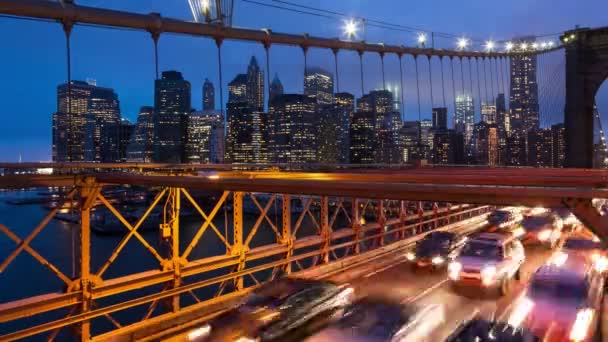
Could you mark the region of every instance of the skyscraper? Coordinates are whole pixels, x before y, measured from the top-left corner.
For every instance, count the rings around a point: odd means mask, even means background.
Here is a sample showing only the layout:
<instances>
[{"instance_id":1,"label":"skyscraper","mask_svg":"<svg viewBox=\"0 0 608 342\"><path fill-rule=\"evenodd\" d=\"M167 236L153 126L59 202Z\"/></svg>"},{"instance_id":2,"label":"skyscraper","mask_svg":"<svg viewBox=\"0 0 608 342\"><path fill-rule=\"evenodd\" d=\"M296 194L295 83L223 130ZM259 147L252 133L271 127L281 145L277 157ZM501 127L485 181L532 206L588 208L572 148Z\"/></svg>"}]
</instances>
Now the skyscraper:
<instances>
[{"instance_id":1,"label":"skyscraper","mask_svg":"<svg viewBox=\"0 0 608 342\"><path fill-rule=\"evenodd\" d=\"M155 108L154 112L155 144L155 162L163 162L180 163L185 161L185 147L187 136L187 121L191 108L191 87L190 82L184 80L181 73L176 71L166 71L162 73L162 78L155 81Z\"/></svg>"},{"instance_id":2,"label":"skyscraper","mask_svg":"<svg viewBox=\"0 0 608 342\"><path fill-rule=\"evenodd\" d=\"M387 90L374 90L369 93L362 96L361 98L357 99L357 111L371 111L381 115L387 113L394 111L393 105L393 100L392 93ZM378 119L380 123L383 119Z\"/></svg>"},{"instance_id":3,"label":"skyscraper","mask_svg":"<svg viewBox=\"0 0 608 342\"><path fill-rule=\"evenodd\" d=\"M277 96L285 94L284 93L284 89L282 84L278 77L278 73L277 75L276 73L270 85L269 94L269 99L271 103Z\"/></svg>"},{"instance_id":4,"label":"skyscraper","mask_svg":"<svg viewBox=\"0 0 608 342\"><path fill-rule=\"evenodd\" d=\"M552 151L553 155L552 157L553 167L557 168L564 167L565 153L565 127L563 123L551 125L552 139Z\"/></svg>"},{"instance_id":5,"label":"skyscraper","mask_svg":"<svg viewBox=\"0 0 608 342\"><path fill-rule=\"evenodd\" d=\"M497 122L497 114L496 116L497 110L496 105L493 103L484 103L481 108L481 121L484 122L488 124L493 124Z\"/></svg>"},{"instance_id":6,"label":"skyscraper","mask_svg":"<svg viewBox=\"0 0 608 342\"><path fill-rule=\"evenodd\" d=\"M239 102L243 102L248 103L247 78L247 74L238 74L228 85L229 97L228 102L234 103Z\"/></svg>"},{"instance_id":7,"label":"skyscraper","mask_svg":"<svg viewBox=\"0 0 608 342\"><path fill-rule=\"evenodd\" d=\"M367 111L359 110L354 112L350 128L350 163L355 164L370 164L375 162L376 136L375 127L376 129L376 114L374 111L366 110Z\"/></svg>"},{"instance_id":8,"label":"skyscraper","mask_svg":"<svg viewBox=\"0 0 608 342\"><path fill-rule=\"evenodd\" d=\"M540 129L528 132L528 165L536 167L552 167L553 163L553 134L551 129Z\"/></svg>"},{"instance_id":9,"label":"skyscraper","mask_svg":"<svg viewBox=\"0 0 608 342\"><path fill-rule=\"evenodd\" d=\"M467 94L463 94L456 97L456 104L454 125L454 129L458 132L463 134L465 141L465 145L468 145L473 133L474 119L474 106L473 97Z\"/></svg>"},{"instance_id":10,"label":"skyscraper","mask_svg":"<svg viewBox=\"0 0 608 342\"><path fill-rule=\"evenodd\" d=\"M402 143L402 161L407 163L424 158L424 150L421 143L419 134L421 133L420 121L405 121L402 126L400 130L400 134Z\"/></svg>"},{"instance_id":11,"label":"skyscraper","mask_svg":"<svg viewBox=\"0 0 608 342\"><path fill-rule=\"evenodd\" d=\"M94 161L102 161L101 150L103 146L109 152L113 146L116 150L118 145L118 137L112 140L107 127L120 123L120 114L117 96L112 89L99 87L94 84L81 81L72 81L68 84L60 84L57 89L57 110L53 115L53 160L58 162L77 161L89 160ZM102 132L103 138L107 141L102 143ZM115 161L110 155L108 159ZM68 95L71 88L71 96Z\"/></svg>"},{"instance_id":12,"label":"skyscraper","mask_svg":"<svg viewBox=\"0 0 608 342\"><path fill-rule=\"evenodd\" d=\"M475 125L475 127L472 141L473 149L473 154L474 160L470 163L474 164L494 166L498 165L498 132L496 124L492 124L482 121Z\"/></svg>"},{"instance_id":13,"label":"skyscraper","mask_svg":"<svg viewBox=\"0 0 608 342\"><path fill-rule=\"evenodd\" d=\"M153 162L154 158L154 108L149 106L142 106L140 110L134 130L129 142L126 153L127 155L127 161L134 162L142 162L146 163Z\"/></svg>"},{"instance_id":14,"label":"skyscraper","mask_svg":"<svg viewBox=\"0 0 608 342\"><path fill-rule=\"evenodd\" d=\"M401 113L393 111L383 115L383 120L375 130L376 132L376 139L377 145L375 153L375 162L383 164L393 164L400 163L402 159L402 153L403 145L400 132L402 126Z\"/></svg>"},{"instance_id":15,"label":"skyscraper","mask_svg":"<svg viewBox=\"0 0 608 342\"><path fill-rule=\"evenodd\" d=\"M333 75L327 71L320 68L307 68L304 83L304 94L314 98L319 105L329 105L333 103Z\"/></svg>"},{"instance_id":16,"label":"skyscraper","mask_svg":"<svg viewBox=\"0 0 608 342\"><path fill-rule=\"evenodd\" d=\"M260 68L256 59L255 56L252 56L248 67L246 76L247 80L247 86L246 91L247 101L250 105L253 111L264 111L264 72Z\"/></svg>"},{"instance_id":17,"label":"skyscraper","mask_svg":"<svg viewBox=\"0 0 608 342\"><path fill-rule=\"evenodd\" d=\"M447 108L443 107L432 108L432 128L435 130L446 130L447 128Z\"/></svg>"},{"instance_id":18,"label":"skyscraper","mask_svg":"<svg viewBox=\"0 0 608 342\"><path fill-rule=\"evenodd\" d=\"M431 152L434 147L434 131L432 128L432 120L425 119L420 121L420 143L419 147L420 159L425 159L429 160L431 157Z\"/></svg>"},{"instance_id":19,"label":"skyscraper","mask_svg":"<svg viewBox=\"0 0 608 342\"><path fill-rule=\"evenodd\" d=\"M462 134L453 130L440 130L434 133L434 139L433 162L436 164L448 165L455 164L464 164L464 138Z\"/></svg>"},{"instance_id":20,"label":"skyscraper","mask_svg":"<svg viewBox=\"0 0 608 342\"><path fill-rule=\"evenodd\" d=\"M132 122L125 118L122 118L120 122L118 135L119 137L119 149L118 147L119 155L119 162L127 162L127 149L132 136L134 132L135 126Z\"/></svg>"},{"instance_id":21,"label":"skyscraper","mask_svg":"<svg viewBox=\"0 0 608 342\"><path fill-rule=\"evenodd\" d=\"M227 105L227 134L226 141L225 158L228 162L235 163L255 163L253 164L265 163L268 161L267 138L267 114L260 111L254 111L247 102L229 102Z\"/></svg>"},{"instance_id":22,"label":"skyscraper","mask_svg":"<svg viewBox=\"0 0 608 342\"><path fill-rule=\"evenodd\" d=\"M354 97L351 93L342 92L340 93L336 93L334 98L335 100L334 106L336 115L340 118L340 128L338 132L339 160L340 163L350 163L350 127L354 112Z\"/></svg>"},{"instance_id":23,"label":"skyscraper","mask_svg":"<svg viewBox=\"0 0 608 342\"><path fill-rule=\"evenodd\" d=\"M215 91L213 83L211 82L207 79L205 79L202 92L203 92L203 100L202 109L206 111L215 109Z\"/></svg>"},{"instance_id":24,"label":"skyscraper","mask_svg":"<svg viewBox=\"0 0 608 342\"><path fill-rule=\"evenodd\" d=\"M190 113L188 124L188 141L186 149L186 160L190 163L219 163L223 161L224 150L223 146L224 142L224 121L223 116L220 111L195 111Z\"/></svg>"},{"instance_id":25,"label":"skyscraper","mask_svg":"<svg viewBox=\"0 0 608 342\"><path fill-rule=\"evenodd\" d=\"M268 115L269 133L269 153L271 161L277 163L312 163L317 161L317 152L319 148L317 139L319 122L315 107L316 103L314 99L308 96L297 94L283 94L275 98L271 104Z\"/></svg>"},{"instance_id":26,"label":"skyscraper","mask_svg":"<svg viewBox=\"0 0 608 342\"><path fill-rule=\"evenodd\" d=\"M510 112L511 110L510 120L511 130L518 130L525 135L528 131L539 129L539 116L538 89L536 73L537 65L536 55L532 54L520 54L510 58ZM532 37L525 37L517 40L515 43L530 42L535 39Z\"/></svg>"}]
</instances>

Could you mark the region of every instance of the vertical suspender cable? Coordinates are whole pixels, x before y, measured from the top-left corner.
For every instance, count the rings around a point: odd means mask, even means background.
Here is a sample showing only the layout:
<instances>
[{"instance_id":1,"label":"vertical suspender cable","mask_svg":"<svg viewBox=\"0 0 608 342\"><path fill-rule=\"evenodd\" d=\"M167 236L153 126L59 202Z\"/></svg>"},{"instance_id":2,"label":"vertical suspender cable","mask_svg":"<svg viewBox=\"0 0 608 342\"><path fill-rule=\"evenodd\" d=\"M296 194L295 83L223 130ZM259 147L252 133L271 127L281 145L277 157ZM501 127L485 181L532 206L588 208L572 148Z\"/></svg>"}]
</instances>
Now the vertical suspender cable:
<instances>
[{"instance_id":1,"label":"vertical suspender cable","mask_svg":"<svg viewBox=\"0 0 608 342\"><path fill-rule=\"evenodd\" d=\"M485 57L482 57L482 61L484 76L484 88L485 86L484 95L484 101L487 105L488 100L488 96L487 77L487 73L486 66Z\"/></svg>"},{"instance_id":2,"label":"vertical suspender cable","mask_svg":"<svg viewBox=\"0 0 608 342\"><path fill-rule=\"evenodd\" d=\"M398 55L399 61L400 80L401 90L401 111L402 121L405 121L405 112L404 93L403 73L402 59L402 55L400 54Z\"/></svg>"},{"instance_id":3,"label":"vertical suspender cable","mask_svg":"<svg viewBox=\"0 0 608 342\"><path fill-rule=\"evenodd\" d=\"M227 116L225 112L224 111L223 90L222 73L222 56L221 52L222 40L221 38L216 38L216 43L218 55L218 74L219 84L220 106L220 111L222 114L224 118L224 126L225 132L227 129Z\"/></svg>"},{"instance_id":4,"label":"vertical suspender cable","mask_svg":"<svg viewBox=\"0 0 608 342\"><path fill-rule=\"evenodd\" d=\"M68 98L67 99L67 113L63 113L67 115L68 123L68 127L69 133L67 137L68 141L67 159L68 163L72 161L72 146L74 134L72 123L71 106L72 89L71 84L71 31L73 26L71 22L64 21L63 25L66 41L66 65ZM71 225L71 242L72 274L72 278L76 277L76 230L75 225ZM72 208L71 203L69 208Z\"/></svg>"},{"instance_id":5,"label":"vertical suspender cable","mask_svg":"<svg viewBox=\"0 0 608 342\"><path fill-rule=\"evenodd\" d=\"M489 63L490 75L490 81L491 91L489 99L488 98L489 104L491 104L494 97L495 97L494 86L494 80L492 66L492 57L489 57L488 59Z\"/></svg>"},{"instance_id":6,"label":"vertical suspender cable","mask_svg":"<svg viewBox=\"0 0 608 342\"><path fill-rule=\"evenodd\" d=\"M307 55L308 47L304 46L302 46L303 53L304 59L304 80L303 85L304 89L303 92L304 94L307 74Z\"/></svg>"},{"instance_id":7,"label":"vertical suspender cable","mask_svg":"<svg viewBox=\"0 0 608 342\"><path fill-rule=\"evenodd\" d=\"M498 61L500 65L498 68L500 76L501 91L506 98L505 89L503 73L503 63L504 57L499 57L499 59Z\"/></svg>"},{"instance_id":8,"label":"vertical suspender cable","mask_svg":"<svg viewBox=\"0 0 608 342\"><path fill-rule=\"evenodd\" d=\"M383 90L386 90L385 73L384 57L384 53L382 52L381 52L380 53L381 64L382 72Z\"/></svg>"},{"instance_id":9,"label":"vertical suspender cable","mask_svg":"<svg viewBox=\"0 0 608 342\"><path fill-rule=\"evenodd\" d=\"M463 68L462 57L459 57L461 76L461 82L462 94L464 97L465 93L464 76Z\"/></svg>"},{"instance_id":10,"label":"vertical suspender cable","mask_svg":"<svg viewBox=\"0 0 608 342\"><path fill-rule=\"evenodd\" d=\"M497 86L496 91L496 96L499 92L500 94L500 88L499 75L498 71L499 71L498 65L498 61L497 57L495 58L494 59L494 66L495 70L496 86Z\"/></svg>"},{"instance_id":11,"label":"vertical suspender cable","mask_svg":"<svg viewBox=\"0 0 608 342\"><path fill-rule=\"evenodd\" d=\"M271 87L270 76L271 73L270 68L270 64L269 53L270 45L269 43L265 43L264 45L266 57L266 61L267 87L266 85L268 95L267 100L267 106L266 111L268 114L270 107L270 85Z\"/></svg>"},{"instance_id":12,"label":"vertical suspender cable","mask_svg":"<svg viewBox=\"0 0 608 342\"><path fill-rule=\"evenodd\" d=\"M444 108L446 108L445 88L444 79L443 60L443 56L440 56L440 66L442 85L442 103Z\"/></svg>"},{"instance_id":13,"label":"vertical suspender cable","mask_svg":"<svg viewBox=\"0 0 608 342\"><path fill-rule=\"evenodd\" d=\"M364 79L363 66L362 57L364 52L361 50L359 50L358 53L359 53L360 67L361 85L361 96L365 95L364 94Z\"/></svg>"},{"instance_id":14,"label":"vertical suspender cable","mask_svg":"<svg viewBox=\"0 0 608 342\"><path fill-rule=\"evenodd\" d=\"M450 56L451 72L452 87L453 93L453 97L454 111L453 116L454 114L453 124L455 127L456 103L455 83L454 73L453 58L453 56Z\"/></svg>"},{"instance_id":15,"label":"vertical suspender cable","mask_svg":"<svg viewBox=\"0 0 608 342\"><path fill-rule=\"evenodd\" d=\"M335 70L336 89L336 93L340 93L339 80L338 59L338 55L339 49L333 49L334 56Z\"/></svg>"},{"instance_id":16,"label":"vertical suspender cable","mask_svg":"<svg viewBox=\"0 0 608 342\"><path fill-rule=\"evenodd\" d=\"M479 60L479 58L477 57L475 58L476 62L477 80L478 89L479 103L480 112L481 114L482 104L482 99L481 92L480 79Z\"/></svg>"},{"instance_id":17,"label":"vertical suspender cable","mask_svg":"<svg viewBox=\"0 0 608 342\"><path fill-rule=\"evenodd\" d=\"M428 62L429 78L430 95L431 103L431 110L434 106L434 98L433 91L432 72L432 66L431 61L432 55L427 55Z\"/></svg>"},{"instance_id":18,"label":"vertical suspender cable","mask_svg":"<svg viewBox=\"0 0 608 342\"><path fill-rule=\"evenodd\" d=\"M417 90L417 94L418 114L418 145L421 145L421 113L420 92L419 85L418 68L418 64L417 55L414 55L415 65L416 82Z\"/></svg>"},{"instance_id":19,"label":"vertical suspender cable","mask_svg":"<svg viewBox=\"0 0 608 342\"><path fill-rule=\"evenodd\" d=\"M471 61L470 57L467 57L469 73L470 88L470 92L473 104L474 107L474 100L473 93L474 95L473 84L473 79L472 72Z\"/></svg>"}]
</instances>

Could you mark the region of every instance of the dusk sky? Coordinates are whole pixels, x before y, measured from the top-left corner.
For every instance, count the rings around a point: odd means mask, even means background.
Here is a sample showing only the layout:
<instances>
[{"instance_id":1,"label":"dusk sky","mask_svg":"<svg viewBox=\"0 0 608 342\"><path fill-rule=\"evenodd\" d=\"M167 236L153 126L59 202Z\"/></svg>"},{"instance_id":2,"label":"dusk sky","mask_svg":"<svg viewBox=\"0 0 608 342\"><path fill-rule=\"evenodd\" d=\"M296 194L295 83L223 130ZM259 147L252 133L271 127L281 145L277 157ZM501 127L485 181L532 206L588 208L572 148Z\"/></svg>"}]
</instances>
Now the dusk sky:
<instances>
[{"instance_id":1,"label":"dusk sky","mask_svg":"<svg viewBox=\"0 0 608 342\"><path fill-rule=\"evenodd\" d=\"M578 25L582 27L608 26L608 2L604 0L515 0L501 1L475 0L460 1L446 0L416 1L390 0L290 0L296 3L422 29L481 39L507 40L519 36L558 33ZM0 60L2 67L0 79L0 161L17 161L20 153L24 161L51 160L51 115L56 109L56 86L66 81L65 42L61 25L51 23L0 18L0 35L3 39ZM76 26L72 36L72 78L78 80L95 79L98 85L114 88L119 97L122 115L134 122L140 106L153 104L154 57L152 41L148 33L132 31ZM179 70L192 84L192 107L201 109L201 90L204 79L209 78L218 88L217 50L212 39L166 34L159 39L159 70ZM234 26L254 28L270 28L276 32L301 33L326 37L341 37L342 19L331 19L295 13L263 6L244 0L235 0ZM544 58L542 74L538 76L541 101L541 123L548 124L563 120L563 99L556 99L564 92L554 85L563 83L563 51ZM192 20L187 0L76 0L79 5L103 7L143 13L158 12L164 16ZM270 61L271 77L278 73L287 93L303 92L303 59L301 50L296 47L274 46L271 50ZM222 48L224 68L223 77L224 87L239 71L243 73L252 54L256 56L262 68L266 69L264 50L260 44L227 41ZM433 79L434 103L429 97L428 64L426 58L419 60L422 118L430 117L431 105L441 106L441 82L438 59L433 59ZM358 58L354 52L341 52L339 69L340 89L361 96ZM359 39L390 44L416 45L416 33L396 31L369 27ZM418 119L413 58L404 56L405 86L405 113L407 121ZM382 87L379 55L365 54L365 92ZM308 66L319 66L334 72L333 56L330 51L314 49L309 51ZM398 58L388 55L385 59L387 84L399 84ZM604 127L608 127L608 86L606 82L598 94L597 99ZM446 48L455 46L455 39L438 39L437 45ZM447 108L451 108L451 84L446 73ZM261 3L284 6L271 0L255 0ZM468 64L465 64L465 83L468 78ZM449 71L449 63L444 60L444 70ZM460 84L458 68L456 84ZM219 109L219 94L215 103ZM477 92L474 82L474 97ZM475 68L473 78L476 82Z\"/></svg>"}]
</instances>

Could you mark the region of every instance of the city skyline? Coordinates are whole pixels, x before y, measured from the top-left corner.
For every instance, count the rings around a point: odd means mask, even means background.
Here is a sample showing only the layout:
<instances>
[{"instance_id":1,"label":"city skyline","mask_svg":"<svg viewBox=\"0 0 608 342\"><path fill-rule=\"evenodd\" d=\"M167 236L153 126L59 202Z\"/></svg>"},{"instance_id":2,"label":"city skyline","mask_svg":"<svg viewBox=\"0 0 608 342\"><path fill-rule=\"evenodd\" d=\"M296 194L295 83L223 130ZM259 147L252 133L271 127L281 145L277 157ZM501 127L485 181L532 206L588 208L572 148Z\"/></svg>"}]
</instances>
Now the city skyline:
<instances>
[{"instance_id":1,"label":"city skyline","mask_svg":"<svg viewBox=\"0 0 608 342\"><path fill-rule=\"evenodd\" d=\"M26 160L50 160L51 150L47 146L51 140L49 112L55 107L53 89L58 84L65 82L65 56L63 36L60 27L45 23L39 23L22 28L30 24L3 18L5 30L19 33L23 39L7 42L7 54L0 57L3 62L16 66L6 71L6 77L14 78L16 83L10 86L6 83L1 90L9 96L5 110L15 115L4 115L4 130L0 136L0 156L5 160L17 160L19 153ZM73 58L73 79L95 78L101 86L113 88L121 97L121 113L134 123L141 105L153 105L153 91L149 85L154 81L153 51L150 37L100 29L76 27L72 38ZM443 5L443 11L431 12L429 4L417 4L412 13L396 14L404 11L382 11L367 0L352 5L352 15L360 13L397 22L412 22L420 26L477 37L512 38L514 32L558 32L579 23L585 26L598 26L602 23L599 15L585 15L587 6L603 8L607 5L599 1L576 5L564 1L550 4L558 14L544 17L540 22L522 20L517 23L495 22L497 16L525 17L532 14L522 14L517 2L505 4L500 15L487 16L482 2L462 4L458 6L447 3ZM217 85L217 64L214 42L206 40L194 40L185 37L163 36L159 43L160 70L182 70L185 79L191 80L193 89L192 102L198 104L202 102L201 86L206 77ZM336 36L340 34L340 22L324 21L317 28L306 25L311 18L277 11L282 20L270 17L265 24L253 17L247 17L242 11L262 11L259 7L236 2L235 21L239 25L257 27L271 27L276 31L297 31L323 36ZM271 77L278 73L287 93L300 92L303 86L302 55L300 49L276 48L271 49L270 69ZM221 51L224 57L224 103L227 97L226 83L246 62L242 61L243 51L252 51L265 70L264 47L245 43L225 43ZM103 4L108 7L143 12L159 12L164 15L191 20L187 4L131 4L110 0ZM340 91L347 91L361 97L358 72L351 72L358 67L356 54L340 54ZM413 61L404 57L404 69L406 81L405 106L406 118L412 119L418 116L413 80ZM364 54L364 69L366 76L365 92L382 86L378 55ZM370 30L366 33L369 41L378 41L391 38L407 45L415 45L415 37L401 33ZM333 72L333 59L330 54L313 51L308 54L309 65L316 65ZM19 56L34 56L33 45L26 44L35 37L48 51L45 63ZM399 82L394 76L397 67L396 58L386 58L387 76L387 83L394 84ZM608 112L608 97L605 85L598 95L599 112ZM423 118L430 118L432 105L424 91L421 96ZM426 60L420 59L420 86L429 89L426 77ZM439 75L435 72L433 79L435 90L435 107L441 104L439 98ZM450 16L458 17L457 13L465 13L475 19L467 22L448 20ZM117 50L100 50L96 42L112 41ZM24 101L22 89L27 86L35 96L35 101ZM81 5L97 5L93 2L83 0ZM542 9L543 1L531 6ZM216 88L216 104L219 103L219 92ZM35 119L27 122L22 117L31 117ZM413 13L428 13L417 17ZM452 40L443 43L454 46ZM439 62L434 58L434 67ZM83 39L92 35L94 39ZM23 83L27 79L36 81ZM396 3L395 8L402 6Z\"/></svg>"}]
</instances>

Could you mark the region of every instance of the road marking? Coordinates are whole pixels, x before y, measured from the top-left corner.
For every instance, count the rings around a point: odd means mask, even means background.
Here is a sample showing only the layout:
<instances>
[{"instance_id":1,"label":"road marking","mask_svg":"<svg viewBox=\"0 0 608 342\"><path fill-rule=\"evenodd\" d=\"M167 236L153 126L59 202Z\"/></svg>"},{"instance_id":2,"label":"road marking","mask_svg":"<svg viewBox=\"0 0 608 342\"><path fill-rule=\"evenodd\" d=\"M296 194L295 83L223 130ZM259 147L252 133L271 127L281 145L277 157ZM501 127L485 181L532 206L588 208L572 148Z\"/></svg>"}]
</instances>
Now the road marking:
<instances>
[{"instance_id":1,"label":"road marking","mask_svg":"<svg viewBox=\"0 0 608 342\"><path fill-rule=\"evenodd\" d=\"M396 262L382 268L374 271L364 276L364 278L368 278L374 275L384 271L391 268L402 264L403 262L399 259L403 259L402 257L398 259L397 258Z\"/></svg>"},{"instance_id":2,"label":"road marking","mask_svg":"<svg viewBox=\"0 0 608 342\"><path fill-rule=\"evenodd\" d=\"M447 277L431 287L421 292L413 297L410 297L405 299L400 303L405 304L412 303L416 301L425 296L436 289L440 287L448 281Z\"/></svg>"}]
</instances>

